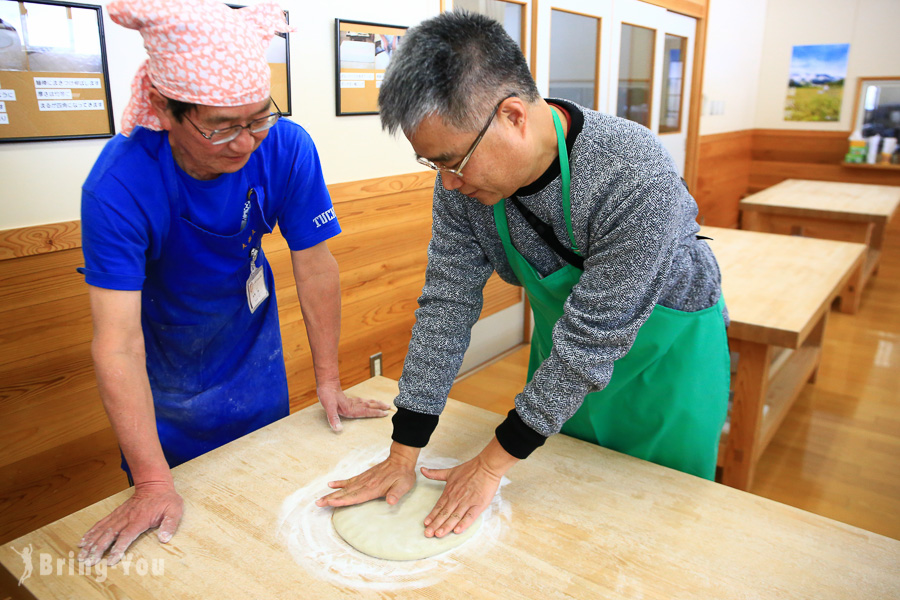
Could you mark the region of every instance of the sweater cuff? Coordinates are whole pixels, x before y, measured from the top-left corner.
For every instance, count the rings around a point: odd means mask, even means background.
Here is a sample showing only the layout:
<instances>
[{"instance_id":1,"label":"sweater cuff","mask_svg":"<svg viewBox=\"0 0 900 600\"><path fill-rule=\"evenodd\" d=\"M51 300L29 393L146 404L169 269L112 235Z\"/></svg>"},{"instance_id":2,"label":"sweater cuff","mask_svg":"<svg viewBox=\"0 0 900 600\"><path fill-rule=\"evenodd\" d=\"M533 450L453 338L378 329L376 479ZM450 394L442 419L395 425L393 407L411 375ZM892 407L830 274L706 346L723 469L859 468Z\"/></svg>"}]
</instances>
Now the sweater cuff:
<instances>
[{"instance_id":1,"label":"sweater cuff","mask_svg":"<svg viewBox=\"0 0 900 600\"><path fill-rule=\"evenodd\" d=\"M498 441L504 450L516 458L525 459L535 450L544 444L547 438L534 430L523 421L515 409L508 413L507 418L496 428L495 433Z\"/></svg>"},{"instance_id":2,"label":"sweater cuff","mask_svg":"<svg viewBox=\"0 0 900 600\"><path fill-rule=\"evenodd\" d=\"M393 426L392 440L406 446L421 448L425 447L429 442L431 435L438 425L439 415L433 415L415 412L404 408L398 407L397 411L392 418Z\"/></svg>"}]
</instances>

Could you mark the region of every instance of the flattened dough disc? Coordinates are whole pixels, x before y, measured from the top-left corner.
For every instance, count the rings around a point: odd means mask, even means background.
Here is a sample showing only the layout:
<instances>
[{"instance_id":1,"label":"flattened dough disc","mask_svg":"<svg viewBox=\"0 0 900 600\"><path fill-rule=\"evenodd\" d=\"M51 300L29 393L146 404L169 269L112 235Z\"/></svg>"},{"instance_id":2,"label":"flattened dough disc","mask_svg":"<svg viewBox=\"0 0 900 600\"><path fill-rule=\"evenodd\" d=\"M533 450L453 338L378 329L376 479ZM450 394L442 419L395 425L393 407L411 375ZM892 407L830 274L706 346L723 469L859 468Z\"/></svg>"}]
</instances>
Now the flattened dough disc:
<instances>
[{"instance_id":1,"label":"flattened dough disc","mask_svg":"<svg viewBox=\"0 0 900 600\"><path fill-rule=\"evenodd\" d=\"M445 484L418 476L414 488L392 507L382 498L357 505L336 508L333 513L332 521L336 531L346 542L361 552L376 558L402 561L423 559L443 553L460 545L472 537L481 526L482 515L462 534L451 533L441 538L425 538L423 522L441 495Z\"/></svg>"}]
</instances>

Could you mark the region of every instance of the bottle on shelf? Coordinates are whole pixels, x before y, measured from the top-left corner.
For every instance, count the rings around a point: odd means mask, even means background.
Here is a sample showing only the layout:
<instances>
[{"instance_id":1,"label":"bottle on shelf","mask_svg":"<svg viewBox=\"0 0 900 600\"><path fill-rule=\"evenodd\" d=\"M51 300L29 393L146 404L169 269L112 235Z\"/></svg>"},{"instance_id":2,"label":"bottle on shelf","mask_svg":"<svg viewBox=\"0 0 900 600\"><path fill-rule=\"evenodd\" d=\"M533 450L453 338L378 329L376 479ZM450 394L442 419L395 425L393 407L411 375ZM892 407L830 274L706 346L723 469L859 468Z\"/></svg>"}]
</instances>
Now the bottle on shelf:
<instances>
[{"instance_id":1,"label":"bottle on shelf","mask_svg":"<svg viewBox=\"0 0 900 600\"><path fill-rule=\"evenodd\" d=\"M890 164L893 156L897 149L898 141L896 137L885 137L882 142L882 146L878 161L878 163L885 164Z\"/></svg>"},{"instance_id":2,"label":"bottle on shelf","mask_svg":"<svg viewBox=\"0 0 900 600\"><path fill-rule=\"evenodd\" d=\"M863 163L866 161L867 149L867 143L860 130L854 130L849 138L849 150L845 157L845 163Z\"/></svg>"},{"instance_id":3,"label":"bottle on shelf","mask_svg":"<svg viewBox=\"0 0 900 600\"><path fill-rule=\"evenodd\" d=\"M882 138L880 134L875 134L867 138L867 152L866 163L871 164L876 164L879 154L879 150Z\"/></svg>"}]
</instances>

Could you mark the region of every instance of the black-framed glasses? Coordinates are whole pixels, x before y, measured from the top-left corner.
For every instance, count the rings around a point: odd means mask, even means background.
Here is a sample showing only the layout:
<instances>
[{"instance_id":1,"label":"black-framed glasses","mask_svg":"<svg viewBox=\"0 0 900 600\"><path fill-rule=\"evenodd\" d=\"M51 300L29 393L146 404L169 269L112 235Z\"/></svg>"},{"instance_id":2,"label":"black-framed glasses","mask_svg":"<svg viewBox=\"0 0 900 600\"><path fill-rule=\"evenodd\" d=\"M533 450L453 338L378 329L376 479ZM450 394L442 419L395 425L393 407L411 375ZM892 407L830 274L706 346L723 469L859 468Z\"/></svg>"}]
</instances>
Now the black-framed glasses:
<instances>
[{"instance_id":1,"label":"black-framed glasses","mask_svg":"<svg viewBox=\"0 0 900 600\"><path fill-rule=\"evenodd\" d=\"M484 126L464 157L456 167L447 167L439 165L426 158L421 156L417 156L416 160L421 164L432 169L443 173L446 172L461 178L463 177L463 169L485 135L502 103L508 99L517 95L515 94L510 94L497 103Z\"/></svg>"},{"instance_id":2,"label":"black-framed glasses","mask_svg":"<svg viewBox=\"0 0 900 600\"><path fill-rule=\"evenodd\" d=\"M282 114L275 101L271 99L272 104L276 107L276 111L271 113L267 116L255 119L244 125L236 125L226 128L214 130L207 134L201 129L185 114L184 116L199 133L213 145L219 145L227 143L237 138L243 129L248 129L251 134L260 133L269 129L281 118Z\"/></svg>"}]
</instances>

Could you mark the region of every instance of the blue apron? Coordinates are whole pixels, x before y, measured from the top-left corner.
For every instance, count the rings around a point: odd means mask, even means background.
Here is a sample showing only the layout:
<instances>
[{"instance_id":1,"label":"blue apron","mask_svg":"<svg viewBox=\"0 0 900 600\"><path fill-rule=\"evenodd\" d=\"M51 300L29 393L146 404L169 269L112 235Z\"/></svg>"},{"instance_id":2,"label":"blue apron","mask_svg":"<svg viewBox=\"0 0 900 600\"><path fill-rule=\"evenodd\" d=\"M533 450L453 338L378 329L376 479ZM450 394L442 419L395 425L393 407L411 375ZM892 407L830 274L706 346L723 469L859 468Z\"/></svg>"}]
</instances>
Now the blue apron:
<instances>
[{"instance_id":1,"label":"blue apron","mask_svg":"<svg viewBox=\"0 0 900 600\"><path fill-rule=\"evenodd\" d=\"M273 231L263 216L264 189L251 183L252 170L242 169L239 189L246 189L249 208L246 224L235 235L220 235L204 230L185 219L185 207L169 143L161 146L160 164L172 211L169 233L158 260L148 263L142 298L142 324L147 356L147 368L155 406L158 434L167 462L173 467L289 415L289 399L272 272L261 249L262 236ZM251 272L251 253L256 254L255 264L263 269L269 296L252 313L248 305L246 285Z\"/></svg>"}]
</instances>

